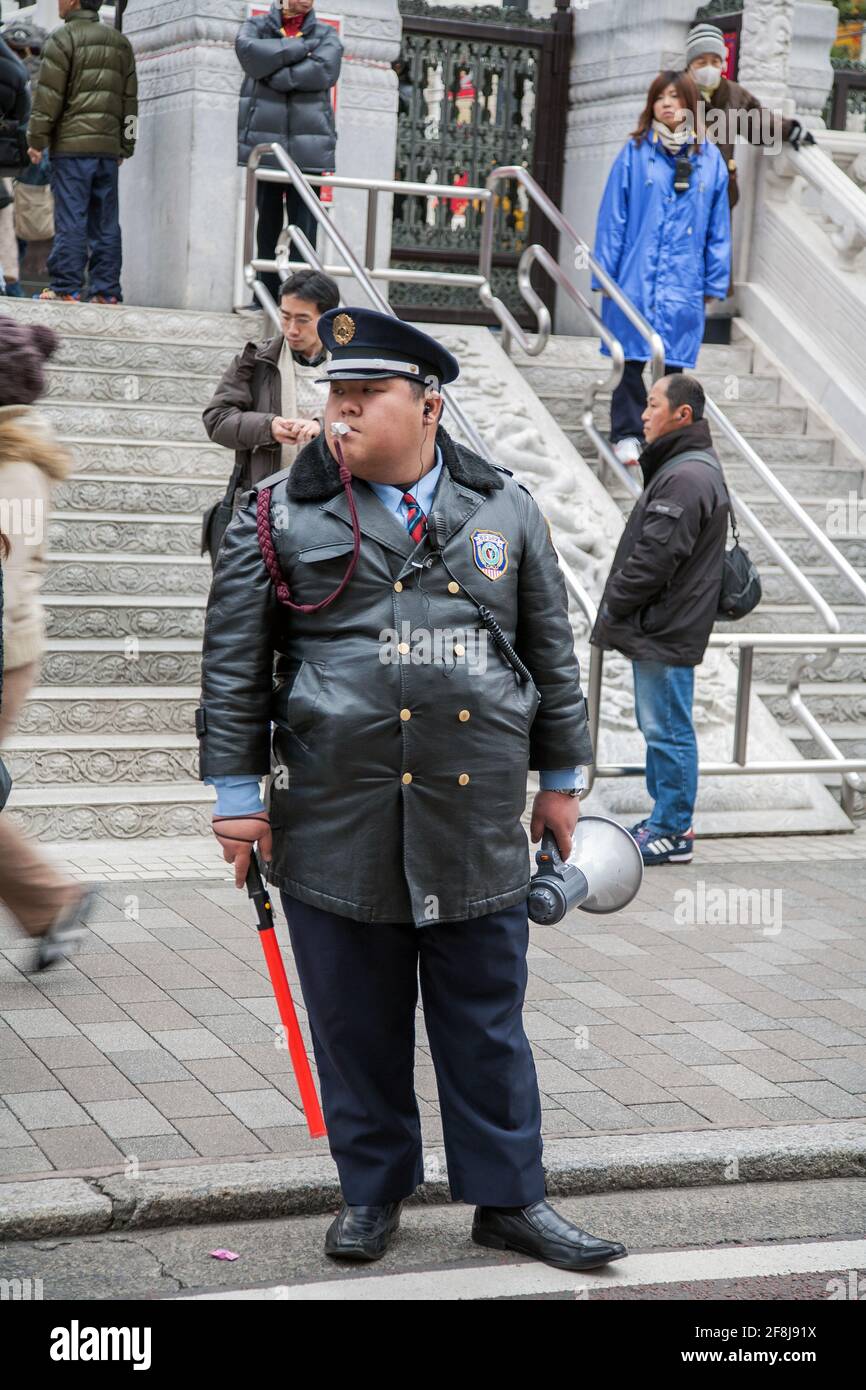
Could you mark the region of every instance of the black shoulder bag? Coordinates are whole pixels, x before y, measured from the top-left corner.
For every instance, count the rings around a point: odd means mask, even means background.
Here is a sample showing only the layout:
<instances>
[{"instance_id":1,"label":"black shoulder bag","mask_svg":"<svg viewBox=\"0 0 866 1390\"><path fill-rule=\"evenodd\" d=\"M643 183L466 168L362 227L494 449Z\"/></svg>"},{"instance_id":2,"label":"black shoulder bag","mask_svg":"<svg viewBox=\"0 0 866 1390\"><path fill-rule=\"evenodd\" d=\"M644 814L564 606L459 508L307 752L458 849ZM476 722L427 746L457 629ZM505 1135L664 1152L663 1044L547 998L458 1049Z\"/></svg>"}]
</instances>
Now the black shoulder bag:
<instances>
[{"instance_id":1,"label":"black shoulder bag","mask_svg":"<svg viewBox=\"0 0 866 1390\"><path fill-rule=\"evenodd\" d=\"M212 504L203 514L200 554L209 553L212 565L215 565L217 556L225 531L233 516L233 499L241 478L242 464L236 463L230 478L225 495L221 501Z\"/></svg>"},{"instance_id":2,"label":"black shoulder bag","mask_svg":"<svg viewBox=\"0 0 866 1390\"><path fill-rule=\"evenodd\" d=\"M706 463L719 473L727 497L734 543L725 553L723 565L722 582L716 621L737 621L748 615L760 603L762 596L762 584L757 568L745 548L740 544L735 512L722 469L714 456L704 450L680 456L679 462L692 459Z\"/></svg>"}]
</instances>

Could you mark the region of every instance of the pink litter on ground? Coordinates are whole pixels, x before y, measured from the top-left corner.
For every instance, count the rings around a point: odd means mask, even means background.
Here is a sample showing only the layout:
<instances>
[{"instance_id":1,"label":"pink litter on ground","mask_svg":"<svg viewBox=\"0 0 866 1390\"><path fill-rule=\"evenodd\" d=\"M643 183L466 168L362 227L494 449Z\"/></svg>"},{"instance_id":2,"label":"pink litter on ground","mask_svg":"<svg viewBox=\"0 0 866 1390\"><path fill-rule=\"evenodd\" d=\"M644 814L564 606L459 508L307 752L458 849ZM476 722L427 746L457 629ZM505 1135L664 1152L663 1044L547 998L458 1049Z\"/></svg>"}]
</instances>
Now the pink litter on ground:
<instances>
[{"instance_id":1,"label":"pink litter on ground","mask_svg":"<svg viewBox=\"0 0 866 1390\"><path fill-rule=\"evenodd\" d=\"M218 1249L210 1252L210 1255L215 1258L223 1260L233 1261L239 1258L239 1255L226 1249Z\"/></svg>"}]
</instances>

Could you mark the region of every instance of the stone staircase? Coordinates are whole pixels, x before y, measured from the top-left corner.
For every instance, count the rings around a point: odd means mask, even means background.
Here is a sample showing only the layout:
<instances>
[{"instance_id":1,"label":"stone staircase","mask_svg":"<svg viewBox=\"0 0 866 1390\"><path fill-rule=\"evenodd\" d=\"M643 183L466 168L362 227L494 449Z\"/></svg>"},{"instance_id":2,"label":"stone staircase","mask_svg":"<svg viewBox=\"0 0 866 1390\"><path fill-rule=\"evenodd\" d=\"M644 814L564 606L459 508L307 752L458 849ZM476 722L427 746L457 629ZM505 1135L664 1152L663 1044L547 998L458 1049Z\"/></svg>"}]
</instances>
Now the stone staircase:
<instances>
[{"instance_id":1,"label":"stone staircase","mask_svg":"<svg viewBox=\"0 0 866 1390\"><path fill-rule=\"evenodd\" d=\"M47 643L40 679L4 752L15 780L9 811L28 833L58 845L139 843L156 847L209 845L213 790L198 782L194 712L199 698L201 641L211 570L199 553L201 513L221 495L232 465L231 454L207 441L200 416L222 370L247 338L261 339L266 329L260 316L10 301L3 312L54 326L63 346L51 365L48 394L40 406L74 457L74 473L55 489L45 584ZM520 469L545 506L555 507L559 476L570 480L564 497L582 496L581 513L595 516L589 548L600 542L599 555L569 550L573 562L597 567L615 542L617 518L610 499L588 472L571 487L573 463L563 462L544 406L550 406L578 445L575 380L597 369L594 343L556 339L544 364L523 363L539 401L483 329L456 329L442 335L462 362L460 390L465 407L506 466ZM817 512L828 494L861 487L861 467L838 453L837 443L805 407L788 406L770 372L755 371L750 348L709 348L712 387L720 397L723 379L735 373L743 391L737 410L755 410L767 437L766 452ZM847 736L861 737L855 687L863 669L851 657L845 674L820 684L821 699L841 700ZM765 571L769 599L756 621L809 627L780 576ZM759 657L766 699L775 708L787 666ZM787 809L788 827L811 825L820 813ZM728 833L729 812L717 811L711 833ZM762 778L759 803L772 809L772 790ZM849 627L861 624L859 610L840 608Z\"/></svg>"},{"instance_id":2,"label":"stone staircase","mask_svg":"<svg viewBox=\"0 0 866 1390\"><path fill-rule=\"evenodd\" d=\"M819 523L856 570L866 574L866 500L861 502L853 529L827 531L835 508L847 504L850 494L866 499L866 457L851 441L839 435L826 415L803 395L740 321L735 320L731 345L704 345L695 372L711 395L806 511ZM582 392L591 380L605 374L596 339L556 337L538 359L514 350L515 365L626 513L633 501L617 478L602 468L581 425ZM838 614L843 631L866 631L866 608L852 589L724 437L715 440L730 485L747 503ZM866 652L841 654L834 664L801 687L807 704L843 752L853 757L866 754ZM743 524L743 540L761 570L765 598L747 621L750 631L825 631L814 609ZM757 692L804 757L824 756L793 714L785 693L794 655L755 652L754 675ZM599 394L596 419L606 429L610 396ZM824 780L838 798L840 778L832 775ZM736 629L737 624L721 624L719 630Z\"/></svg>"},{"instance_id":3,"label":"stone staircase","mask_svg":"<svg viewBox=\"0 0 866 1390\"><path fill-rule=\"evenodd\" d=\"M171 839L209 834L213 791L198 781L194 711L199 699L201 638L211 572L209 561L198 556L202 511L222 494L233 462L230 452L209 443L200 416L224 367L248 337L262 337L262 316L163 311L128 307L64 306L8 301L14 316L49 323L62 335L62 347L50 366L48 395L39 405L74 458L73 475L56 487L49 527L49 558L43 591L48 638L41 675L4 753L16 784L8 808L25 831L49 842Z\"/></svg>"}]
</instances>

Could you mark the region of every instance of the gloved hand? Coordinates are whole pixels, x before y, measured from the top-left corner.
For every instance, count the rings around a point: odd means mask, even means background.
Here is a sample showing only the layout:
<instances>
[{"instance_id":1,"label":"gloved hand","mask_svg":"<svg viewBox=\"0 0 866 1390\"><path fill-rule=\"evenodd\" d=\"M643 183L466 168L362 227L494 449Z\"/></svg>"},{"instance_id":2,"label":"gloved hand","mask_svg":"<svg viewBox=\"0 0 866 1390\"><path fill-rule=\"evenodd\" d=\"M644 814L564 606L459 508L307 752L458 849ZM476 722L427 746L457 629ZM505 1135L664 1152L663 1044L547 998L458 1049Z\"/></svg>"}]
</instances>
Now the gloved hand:
<instances>
[{"instance_id":1,"label":"gloved hand","mask_svg":"<svg viewBox=\"0 0 866 1390\"><path fill-rule=\"evenodd\" d=\"M262 811L244 816L212 815L212 828L223 850L224 859L234 866L236 888L244 888L251 860L253 847L257 841L262 859L269 862L272 854L272 835L268 813Z\"/></svg>"},{"instance_id":2,"label":"gloved hand","mask_svg":"<svg viewBox=\"0 0 866 1390\"><path fill-rule=\"evenodd\" d=\"M788 137L789 142L795 150L799 151L800 144L814 145L816 143L811 131L804 129L803 124L797 119L793 119Z\"/></svg>"}]
</instances>

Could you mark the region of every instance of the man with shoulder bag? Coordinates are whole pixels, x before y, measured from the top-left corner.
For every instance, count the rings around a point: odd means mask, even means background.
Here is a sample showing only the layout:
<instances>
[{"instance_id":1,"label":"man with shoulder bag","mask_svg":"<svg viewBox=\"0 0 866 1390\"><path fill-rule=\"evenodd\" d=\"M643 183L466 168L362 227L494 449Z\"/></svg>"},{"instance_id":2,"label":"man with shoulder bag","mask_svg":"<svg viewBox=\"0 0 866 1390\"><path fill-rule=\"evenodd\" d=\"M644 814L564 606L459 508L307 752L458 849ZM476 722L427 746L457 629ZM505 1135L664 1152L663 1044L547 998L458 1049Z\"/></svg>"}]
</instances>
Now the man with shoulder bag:
<instances>
[{"instance_id":1,"label":"man with shoulder bag","mask_svg":"<svg viewBox=\"0 0 866 1390\"><path fill-rule=\"evenodd\" d=\"M760 599L760 582L734 531L735 546L727 556L725 550L731 504L704 413L705 395L699 381L687 374L673 374L654 382L643 417L646 443L640 458L645 487L628 518L607 582L590 642L619 652L632 660L637 724L646 740L646 784L654 805L651 815L631 828L646 865L690 862L693 856L693 816L698 784L698 748L692 717L695 667L701 663L715 621L743 617Z\"/></svg>"}]
</instances>

